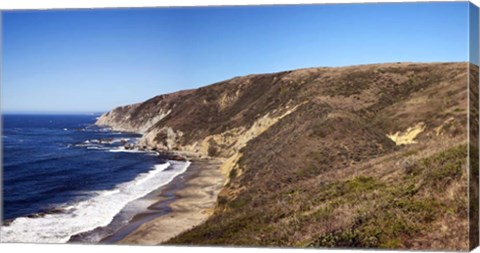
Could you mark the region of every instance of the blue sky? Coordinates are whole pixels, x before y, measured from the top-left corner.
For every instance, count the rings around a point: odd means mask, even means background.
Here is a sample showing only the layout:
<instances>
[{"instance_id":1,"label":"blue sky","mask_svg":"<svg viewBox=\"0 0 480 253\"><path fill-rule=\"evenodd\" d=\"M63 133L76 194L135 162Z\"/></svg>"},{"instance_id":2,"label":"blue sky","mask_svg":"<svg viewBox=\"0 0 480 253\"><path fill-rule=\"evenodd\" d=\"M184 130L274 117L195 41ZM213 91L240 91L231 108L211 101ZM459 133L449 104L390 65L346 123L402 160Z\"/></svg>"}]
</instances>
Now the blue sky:
<instances>
[{"instance_id":1,"label":"blue sky","mask_svg":"<svg viewBox=\"0 0 480 253\"><path fill-rule=\"evenodd\" d=\"M324 5L173 8L33 11L10 11L2 13L2 112L79 112L106 111L118 106L142 101L159 94L198 87L234 77L248 74L272 72L306 67L325 66L336 66L403 61L430 62L468 61L468 2L448 3L332 4Z\"/></svg>"},{"instance_id":2,"label":"blue sky","mask_svg":"<svg viewBox=\"0 0 480 253\"><path fill-rule=\"evenodd\" d=\"M469 51L470 55L469 57L469 61L479 65L480 58L479 51L479 31L479 9L475 5L471 4L469 10L469 17L470 23L469 28L470 32L469 37L469 46L470 50Z\"/></svg>"}]
</instances>

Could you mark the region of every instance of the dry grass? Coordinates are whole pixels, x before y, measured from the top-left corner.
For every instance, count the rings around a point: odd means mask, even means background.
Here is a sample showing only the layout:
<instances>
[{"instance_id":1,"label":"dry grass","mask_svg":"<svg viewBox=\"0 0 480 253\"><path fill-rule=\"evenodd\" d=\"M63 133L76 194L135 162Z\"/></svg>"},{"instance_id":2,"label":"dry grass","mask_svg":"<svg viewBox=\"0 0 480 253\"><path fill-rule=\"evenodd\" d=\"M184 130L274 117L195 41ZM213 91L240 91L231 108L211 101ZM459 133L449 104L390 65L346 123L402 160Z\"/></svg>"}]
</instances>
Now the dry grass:
<instances>
[{"instance_id":1,"label":"dry grass","mask_svg":"<svg viewBox=\"0 0 480 253\"><path fill-rule=\"evenodd\" d=\"M356 247L464 250L468 248L467 225L466 155L468 99L467 82L467 63L435 63L429 64L399 63L330 68L314 68L236 78L184 93L157 97L140 105L121 108L105 117L114 120L118 118L130 117L131 121L145 122L146 115L154 114L161 108L171 112L151 128L152 145L160 149L170 142L175 149L195 151L192 147L207 140L203 154L225 157L227 162L222 169L228 180L219 195L214 214L203 224L172 239L169 243L259 246ZM386 134L398 133L403 136L407 129L423 121L407 142L395 144ZM262 125L254 135L248 135L248 131L238 131L239 135L231 134L240 129L257 129L265 115L277 119ZM157 130L167 127L177 135L161 135ZM143 108L150 113L139 113L138 108Z\"/></svg>"}]
</instances>

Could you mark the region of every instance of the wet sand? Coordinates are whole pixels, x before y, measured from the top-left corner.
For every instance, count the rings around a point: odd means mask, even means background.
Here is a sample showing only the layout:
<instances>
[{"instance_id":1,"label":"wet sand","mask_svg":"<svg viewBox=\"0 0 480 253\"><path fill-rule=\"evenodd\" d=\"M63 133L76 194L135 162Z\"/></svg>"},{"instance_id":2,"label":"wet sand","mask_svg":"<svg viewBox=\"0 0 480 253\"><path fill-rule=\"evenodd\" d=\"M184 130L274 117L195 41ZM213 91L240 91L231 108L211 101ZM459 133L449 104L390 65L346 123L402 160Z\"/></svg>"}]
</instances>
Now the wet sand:
<instances>
[{"instance_id":1,"label":"wet sand","mask_svg":"<svg viewBox=\"0 0 480 253\"><path fill-rule=\"evenodd\" d=\"M219 168L222 161L214 160L204 160L194 159L186 172L165 186L160 188L158 192L159 201L149 207L147 211L137 215L124 227L114 234L104 239L99 243L137 244L146 245L157 245L203 222L210 216L216 203L217 196L225 181L224 177Z\"/></svg>"}]
</instances>

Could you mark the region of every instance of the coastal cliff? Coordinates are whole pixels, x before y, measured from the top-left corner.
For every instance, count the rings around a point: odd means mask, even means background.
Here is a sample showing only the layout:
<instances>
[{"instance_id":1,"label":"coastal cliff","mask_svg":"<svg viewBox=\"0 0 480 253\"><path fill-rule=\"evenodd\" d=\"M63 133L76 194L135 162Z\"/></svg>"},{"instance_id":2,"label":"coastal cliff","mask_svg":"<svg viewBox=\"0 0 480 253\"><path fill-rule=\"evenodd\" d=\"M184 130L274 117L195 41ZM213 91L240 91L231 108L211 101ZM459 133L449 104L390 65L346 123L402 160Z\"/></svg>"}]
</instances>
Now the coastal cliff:
<instances>
[{"instance_id":1,"label":"coastal cliff","mask_svg":"<svg viewBox=\"0 0 480 253\"><path fill-rule=\"evenodd\" d=\"M467 63L393 63L331 68L312 68L239 77L196 89L157 96L142 103L119 107L101 116L95 124L143 134L137 148L185 153L190 156L219 158L223 163L220 168L226 180L212 215L206 222L179 235L167 243L178 244L198 244L323 247L362 247L460 250L468 248L467 175L465 169L467 152L468 70L478 75L478 67Z\"/></svg>"}]
</instances>

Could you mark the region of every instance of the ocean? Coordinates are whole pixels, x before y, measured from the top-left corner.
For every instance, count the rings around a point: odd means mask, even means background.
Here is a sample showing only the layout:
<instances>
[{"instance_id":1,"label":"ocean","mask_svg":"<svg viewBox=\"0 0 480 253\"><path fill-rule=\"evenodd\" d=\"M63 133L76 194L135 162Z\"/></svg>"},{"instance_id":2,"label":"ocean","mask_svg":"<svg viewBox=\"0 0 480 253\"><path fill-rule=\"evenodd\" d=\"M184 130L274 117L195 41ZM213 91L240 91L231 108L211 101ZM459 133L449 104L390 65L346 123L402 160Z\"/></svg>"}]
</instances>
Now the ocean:
<instances>
[{"instance_id":1,"label":"ocean","mask_svg":"<svg viewBox=\"0 0 480 253\"><path fill-rule=\"evenodd\" d=\"M90 233L86 241L93 242L98 241L126 224L138 211L146 208L151 203L141 200L144 196L169 182L188 169L189 162L171 161L155 152L147 152L125 149L126 144L135 143L141 135L115 131L93 125L98 115L3 115L2 143L3 149L2 157L3 171L2 179L3 189L3 212L1 234L1 242L44 242L57 243L68 242L72 236L96 229L99 233ZM104 227L109 229L97 229Z\"/></svg>"}]
</instances>

